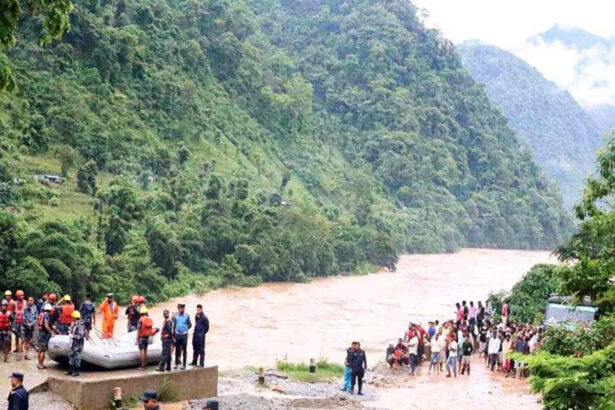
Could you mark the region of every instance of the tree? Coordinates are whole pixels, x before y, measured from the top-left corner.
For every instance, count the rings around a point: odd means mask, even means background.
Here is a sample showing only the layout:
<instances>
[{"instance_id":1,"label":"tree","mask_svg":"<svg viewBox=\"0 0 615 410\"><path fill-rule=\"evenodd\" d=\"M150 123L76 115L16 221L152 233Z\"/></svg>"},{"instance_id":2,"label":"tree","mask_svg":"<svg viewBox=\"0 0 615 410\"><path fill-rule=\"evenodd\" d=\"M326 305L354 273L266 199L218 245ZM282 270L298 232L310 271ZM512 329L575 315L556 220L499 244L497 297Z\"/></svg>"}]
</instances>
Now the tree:
<instances>
[{"instance_id":1,"label":"tree","mask_svg":"<svg viewBox=\"0 0 615 410\"><path fill-rule=\"evenodd\" d=\"M60 37L69 27L69 14L72 9L72 4L70 0L28 0L27 5L27 12L24 13L22 9L22 2L19 0L3 0L0 12L0 50L10 48L14 46L16 41L15 32L20 21L25 15L35 16L39 15L43 15L43 31L41 39L41 44L47 44L56 38ZM17 85L9 67L5 65L0 67L0 92L10 91L11 92L15 90Z\"/></svg>"},{"instance_id":2,"label":"tree","mask_svg":"<svg viewBox=\"0 0 615 410\"><path fill-rule=\"evenodd\" d=\"M91 195L95 194L97 190L96 183L96 179L98 172L98 168L96 163L93 159L81 166L77 174L77 184L80 191L87 194Z\"/></svg>"},{"instance_id":3,"label":"tree","mask_svg":"<svg viewBox=\"0 0 615 410\"><path fill-rule=\"evenodd\" d=\"M61 164L61 171L63 176L68 177L69 170L75 167L78 161L79 157L77 151L73 148L67 145L62 145L56 148L56 154Z\"/></svg>"}]
</instances>

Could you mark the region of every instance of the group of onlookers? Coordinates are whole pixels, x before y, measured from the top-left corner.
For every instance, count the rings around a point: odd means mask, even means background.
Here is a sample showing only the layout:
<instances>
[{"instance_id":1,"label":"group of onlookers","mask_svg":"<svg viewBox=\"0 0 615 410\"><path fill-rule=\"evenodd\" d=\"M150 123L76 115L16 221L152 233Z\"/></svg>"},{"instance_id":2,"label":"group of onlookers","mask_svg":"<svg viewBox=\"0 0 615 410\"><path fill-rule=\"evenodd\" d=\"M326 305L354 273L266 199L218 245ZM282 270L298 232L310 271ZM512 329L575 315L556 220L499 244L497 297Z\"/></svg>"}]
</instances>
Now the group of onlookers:
<instances>
[{"instance_id":1,"label":"group of onlookers","mask_svg":"<svg viewBox=\"0 0 615 410\"><path fill-rule=\"evenodd\" d=\"M472 300L469 304L464 301L456 304L454 318L441 324L438 320L429 322L426 330L420 323L410 323L403 337L399 338L396 345L390 344L386 352L386 360L390 367L395 368L408 367L410 375L415 375L418 367L425 360L429 361L429 374L438 374L446 369L448 377L457 377L457 373L470 375L473 354L477 353L484 356L487 367L505 372L508 376L511 372L516 376L523 377L525 362L508 358L506 353L513 351L523 354L527 354L535 350L540 345L541 329L530 325L522 325L509 321L509 306L505 301L501 308L500 320L496 323L493 318L494 312L489 302L483 304L480 300L476 306Z\"/></svg>"}]
</instances>

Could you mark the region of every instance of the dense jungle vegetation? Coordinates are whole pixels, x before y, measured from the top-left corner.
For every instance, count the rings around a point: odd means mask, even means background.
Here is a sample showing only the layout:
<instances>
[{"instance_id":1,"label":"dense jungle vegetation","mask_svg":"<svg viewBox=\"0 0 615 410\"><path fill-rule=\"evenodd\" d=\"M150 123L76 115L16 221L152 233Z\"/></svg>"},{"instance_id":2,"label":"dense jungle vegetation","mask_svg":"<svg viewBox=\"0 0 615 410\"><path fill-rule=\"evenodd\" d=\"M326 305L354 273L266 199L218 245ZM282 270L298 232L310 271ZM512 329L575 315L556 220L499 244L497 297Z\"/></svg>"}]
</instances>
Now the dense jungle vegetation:
<instances>
[{"instance_id":1,"label":"dense jungle vegetation","mask_svg":"<svg viewBox=\"0 0 615 410\"><path fill-rule=\"evenodd\" d=\"M532 149L536 162L541 165L546 175L558 184L563 197L564 204L569 210L581 199L585 180L594 171L596 154L603 142L602 133L608 133L608 129L599 127L585 110L569 93L544 77L540 72L512 53L496 47L474 42L466 42L456 47L463 63L475 80L485 84L487 93L492 101L503 110L511 126L518 130L521 137Z\"/></svg>"},{"instance_id":2,"label":"dense jungle vegetation","mask_svg":"<svg viewBox=\"0 0 615 410\"><path fill-rule=\"evenodd\" d=\"M65 28L63 19L50 20L44 16L62 16L68 0L39 3L61 5L58 11L4 14L1 25L15 28L16 41L6 41L0 59L6 91L0 97L0 288L23 288L28 293L52 290L79 295L91 290L97 296L113 288L121 302L135 292L157 299L218 286L258 284L262 280L304 280L314 276L360 271L396 262L398 253L451 251L461 246L552 248L566 240L571 226L556 189L546 180L503 117L461 65L453 46L436 31L424 28L413 5L403 0L373 1L314 0L304 1L81 0L70 11L70 30L51 42ZM62 174L64 181L56 185L43 175Z\"/></svg>"},{"instance_id":3,"label":"dense jungle vegetation","mask_svg":"<svg viewBox=\"0 0 615 410\"><path fill-rule=\"evenodd\" d=\"M547 409L615 409L615 284L613 273L615 265L615 211L613 207L615 196L615 132L611 132L605 147L598 154L596 175L587 180L582 202L575 207L575 212L580 222L578 229L571 239L558 250L559 259L564 263L560 265L537 265L507 294L490 295L490 299L497 304L507 298L511 307L511 319L542 324L548 295L554 293L573 296L579 301L589 296L599 308L599 319L592 325L571 330L567 327L549 327L544 335L543 346L538 353L521 359L529 364L532 388L543 393L543 403Z\"/></svg>"}]
</instances>

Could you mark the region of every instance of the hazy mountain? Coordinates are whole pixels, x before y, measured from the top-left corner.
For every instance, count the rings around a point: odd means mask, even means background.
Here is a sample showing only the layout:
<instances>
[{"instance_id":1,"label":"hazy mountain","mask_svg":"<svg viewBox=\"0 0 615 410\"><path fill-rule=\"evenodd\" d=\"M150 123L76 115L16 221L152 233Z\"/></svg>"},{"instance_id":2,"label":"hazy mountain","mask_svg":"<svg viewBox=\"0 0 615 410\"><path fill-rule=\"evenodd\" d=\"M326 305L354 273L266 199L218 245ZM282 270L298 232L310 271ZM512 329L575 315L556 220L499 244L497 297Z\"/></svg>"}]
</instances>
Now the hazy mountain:
<instances>
[{"instance_id":1,"label":"hazy mountain","mask_svg":"<svg viewBox=\"0 0 615 410\"><path fill-rule=\"evenodd\" d=\"M538 71L522 60L511 53L499 48L469 41L457 47L464 65L476 80L485 84L488 94L494 103L501 108L512 126L518 130L532 149L537 163L542 166L547 176L557 181L561 188L565 205L569 207L580 197L584 178L593 170L595 154L601 143L601 131L588 114L575 100L571 95L543 77Z\"/></svg>"},{"instance_id":2,"label":"hazy mountain","mask_svg":"<svg viewBox=\"0 0 615 410\"><path fill-rule=\"evenodd\" d=\"M603 133L607 133L615 129L615 105L602 104L602 105L591 106L586 109L596 124Z\"/></svg>"},{"instance_id":3,"label":"hazy mountain","mask_svg":"<svg viewBox=\"0 0 615 410\"><path fill-rule=\"evenodd\" d=\"M615 43L615 39L608 39L591 33L585 30L578 28L559 25L555 25L545 32L532 36L529 40L534 42L539 41L543 41L546 43L551 43L560 42L565 45L579 49L584 49L591 48L597 45L601 45L606 47L610 47Z\"/></svg>"}]
</instances>

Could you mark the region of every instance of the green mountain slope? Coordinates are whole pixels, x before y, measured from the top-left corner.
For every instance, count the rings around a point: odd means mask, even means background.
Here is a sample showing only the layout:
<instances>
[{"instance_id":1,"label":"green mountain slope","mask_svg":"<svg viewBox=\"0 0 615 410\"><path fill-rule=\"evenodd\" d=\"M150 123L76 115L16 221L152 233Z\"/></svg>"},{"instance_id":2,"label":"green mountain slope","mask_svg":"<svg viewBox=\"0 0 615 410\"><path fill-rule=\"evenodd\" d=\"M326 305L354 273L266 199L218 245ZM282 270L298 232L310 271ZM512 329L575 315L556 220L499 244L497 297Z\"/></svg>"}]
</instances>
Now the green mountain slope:
<instances>
[{"instance_id":1,"label":"green mountain slope","mask_svg":"<svg viewBox=\"0 0 615 410\"><path fill-rule=\"evenodd\" d=\"M581 199L585 178L591 174L595 166L595 155L602 143L601 132L585 110L575 101L571 95L543 77L538 71L511 53L496 47L468 41L458 47L464 65L476 80L485 84L488 95L495 104L501 108L513 127L517 130L533 151L535 160L544 170L546 175L559 184L565 204L568 208Z\"/></svg>"},{"instance_id":2,"label":"green mountain slope","mask_svg":"<svg viewBox=\"0 0 615 410\"><path fill-rule=\"evenodd\" d=\"M22 21L18 45L1 58L12 67L20 88L18 94L0 95L0 207L0 287L25 286L30 292L52 287L77 294L89 290L98 295L113 287L123 300L135 291L157 299L207 287L257 283L263 280L296 280L393 263L399 251L448 251L464 245L500 247L550 248L564 240L570 226L555 189L547 183L502 116L490 104L481 88L464 72L452 47L434 32L423 29L412 7L402 1L382 5L359 1L351 10L345 2L274 2L159 0L140 2L88 0L76 3L71 18L72 30L48 47L38 46L40 23L33 19ZM43 174L63 171L69 178L59 186L44 181Z\"/></svg>"}]
</instances>

